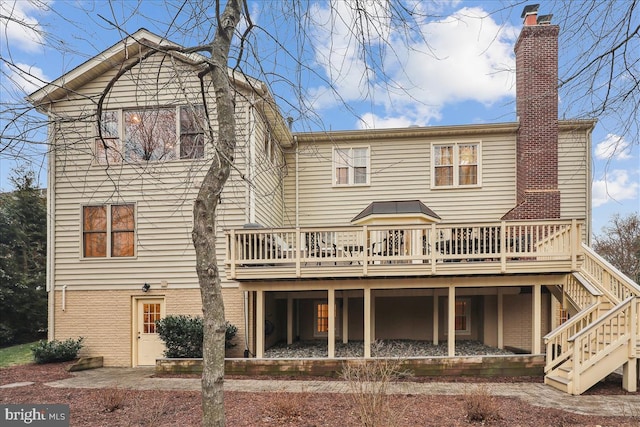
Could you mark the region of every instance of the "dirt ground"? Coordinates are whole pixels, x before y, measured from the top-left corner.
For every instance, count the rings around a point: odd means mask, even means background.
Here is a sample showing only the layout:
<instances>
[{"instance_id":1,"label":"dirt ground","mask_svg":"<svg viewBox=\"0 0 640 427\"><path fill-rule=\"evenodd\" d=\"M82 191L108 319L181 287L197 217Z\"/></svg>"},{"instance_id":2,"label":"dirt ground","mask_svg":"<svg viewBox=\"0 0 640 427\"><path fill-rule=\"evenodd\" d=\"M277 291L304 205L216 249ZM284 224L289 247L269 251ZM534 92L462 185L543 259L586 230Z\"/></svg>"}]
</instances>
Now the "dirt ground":
<instances>
[{"instance_id":1,"label":"dirt ground","mask_svg":"<svg viewBox=\"0 0 640 427\"><path fill-rule=\"evenodd\" d=\"M119 389L84 389L47 387L43 383L69 377L64 364L24 365L0 370L0 385L32 380L34 385L0 389L0 404L28 403L33 404L70 404L71 426L197 426L201 424L200 392L160 391L142 391ZM379 426L459 426L480 425L503 426L640 426L640 410L622 417L583 416L559 410L535 407L514 398L493 397L481 393L481 380L475 393L463 396L389 396L388 405L376 412ZM275 391L270 393L225 392L225 412L228 426L326 426L347 427L364 425L359 416L358 405L353 402L353 395L333 394L289 393ZM588 394L624 394L618 383L603 382L593 388ZM486 419L473 421L469 416L478 413L486 415Z\"/></svg>"}]
</instances>

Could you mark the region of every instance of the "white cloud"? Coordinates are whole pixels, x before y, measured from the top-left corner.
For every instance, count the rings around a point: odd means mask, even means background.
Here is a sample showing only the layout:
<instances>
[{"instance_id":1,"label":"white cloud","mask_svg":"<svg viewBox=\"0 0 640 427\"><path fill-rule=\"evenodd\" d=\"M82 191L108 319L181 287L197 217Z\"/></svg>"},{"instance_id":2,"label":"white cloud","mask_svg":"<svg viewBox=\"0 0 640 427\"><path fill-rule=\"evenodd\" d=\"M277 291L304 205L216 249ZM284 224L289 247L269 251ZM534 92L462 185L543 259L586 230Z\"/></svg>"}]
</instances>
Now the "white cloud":
<instances>
[{"instance_id":1,"label":"white cloud","mask_svg":"<svg viewBox=\"0 0 640 427\"><path fill-rule=\"evenodd\" d=\"M339 101L350 103L368 100L374 107L383 107L385 114L376 113L390 123L407 118L414 124L424 125L440 117L441 110L447 104L466 101L475 101L488 105L514 95L514 63L513 46L517 33L515 27L499 25L481 8L464 8L444 19L416 24L411 43L407 45L404 33L381 30L376 36L366 58L358 51L349 26L343 21L329 19L329 9L318 8L318 17L325 13L324 27L316 30L316 59L323 68L334 90L319 86L308 92L315 97L315 108L331 108ZM334 91L340 94L340 101L333 95Z\"/></svg>"},{"instance_id":2,"label":"white cloud","mask_svg":"<svg viewBox=\"0 0 640 427\"><path fill-rule=\"evenodd\" d=\"M620 202L625 200L629 200L637 198L640 187L638 180L630 177L628 171L616 169L606 174L603 179L594 181L592 188L592 203L595 208L609 202Z\"/></svg>"},{"instance_id":3,"label":"white cloud","mask_svg":"<svg viewBox=\"0 0 640 427\"><path fill-rule=\"evenodd\" d=\"M608 134L603 141L597 144L595 148L595 157L599 159L608 159L625 160L631 158L631 144L622 137L614 134Z\"/></svg>"},{"instance_id":4,"label":"white cloud","mask_svg":"<svg viewBox=\"0 0 640 427\"><path fill-rule=\"evenodd\" d=\"M25 0L0 1L0 14L2 17L0 20L0 30L2 34L6 39L5 43L13 48L16 48L26 52L35 52L41 50L43 41L42 29L34 13L40 11L48 7L48 1L37 2L39 3Z\"/></svg>"},{"instance_id":5,"label":"white cloud","mask_svg":"<svg viewBox=\"0 0 640 427\"><path fill-rule=\"evenodd\" d=\"M9 80L13 82L14 86L22 90L24 94L30 94L51 80L45 74L42 69L34 66L30 66L26 64L17 63L7 67L8 71L6 74Z\"/></svg>"},{"instance_id":6,"label":"white cloud","mask_svg":"<svg viewBox=\"0 0 640 427\"><path fill-rule=\"evenodd\" d=\"M359 129L389 128L405 128L410 126L415 123L413 120L407 117L380 117L374 114L370 113L365 113L360 119L358 126Z\"/></svg>"}]
</instances>

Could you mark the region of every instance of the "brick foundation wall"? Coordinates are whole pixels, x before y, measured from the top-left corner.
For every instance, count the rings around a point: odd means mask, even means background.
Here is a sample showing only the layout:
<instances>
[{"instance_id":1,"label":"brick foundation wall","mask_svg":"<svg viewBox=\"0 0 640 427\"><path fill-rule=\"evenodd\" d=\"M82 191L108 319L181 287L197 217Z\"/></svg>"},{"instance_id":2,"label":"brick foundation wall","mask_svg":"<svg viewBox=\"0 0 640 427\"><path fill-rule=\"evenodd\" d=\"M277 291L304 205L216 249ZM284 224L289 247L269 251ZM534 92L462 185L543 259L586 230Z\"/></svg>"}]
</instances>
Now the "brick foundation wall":
<instances>
[{"instance_id":1,"label":"brick foundation wall","mask_svg":"<svg viewBox=\"0 0 640 427\"><path fill-rule=\"evenodd\" d=\"M164 297L166 314L178 314L203 316L199 289L170 289L152 290L143 294L137 291L125 290L121 291L111 290L87 290L79 291L66 289L65 311L62 311L62 291L55 291L54 339L61 340L71 338L84 337L84 346L79 355L83 357L94 356L104 356L104 366L132 366L133 300L137 297ZM227 351L227 357L241 357L244 349L244 328L242 292L234 288L224 288L223 293L225 304L225 318L238 327L238 333L235 340L236 346Z\"/></svg>"}]
</instances>

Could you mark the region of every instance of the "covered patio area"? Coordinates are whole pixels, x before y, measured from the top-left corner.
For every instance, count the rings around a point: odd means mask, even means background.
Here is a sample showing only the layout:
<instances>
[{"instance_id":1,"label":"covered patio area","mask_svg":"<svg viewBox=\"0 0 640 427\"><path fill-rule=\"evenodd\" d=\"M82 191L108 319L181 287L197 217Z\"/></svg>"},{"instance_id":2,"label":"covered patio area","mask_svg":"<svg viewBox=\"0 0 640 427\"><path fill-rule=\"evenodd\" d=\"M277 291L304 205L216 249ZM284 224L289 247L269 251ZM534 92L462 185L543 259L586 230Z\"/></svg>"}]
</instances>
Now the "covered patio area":
<instances>
[{"instance_id":1,"label":"covered patio area","mask_svg":"<svg viewBox=\"0 0 640 427\"><path fill-rule=\"evenodd\" d=\"M256 333L250 343L249 354L259 359L344 358L409 357L413 358L523 355L539 355L543 353L543 338L557 323L554 317L558 302L552 295L551 288L563 284L563 275L498 276L443 278L432 277L349 280L345 279L306 281L255 282L242 284L251 302L250 315Z\"/></svg>"}]
</instances>

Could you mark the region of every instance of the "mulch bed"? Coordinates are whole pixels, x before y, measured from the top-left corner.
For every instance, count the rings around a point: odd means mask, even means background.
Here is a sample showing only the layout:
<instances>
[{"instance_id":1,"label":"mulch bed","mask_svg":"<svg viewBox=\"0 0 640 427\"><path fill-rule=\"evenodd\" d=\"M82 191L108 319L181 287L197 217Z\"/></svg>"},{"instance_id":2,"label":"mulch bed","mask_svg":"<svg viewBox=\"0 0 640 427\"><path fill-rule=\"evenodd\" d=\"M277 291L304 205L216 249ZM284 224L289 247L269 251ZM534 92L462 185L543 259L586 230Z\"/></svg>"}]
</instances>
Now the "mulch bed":
<instances>
[{"instance_id":1,"label":"mulch bed","mask_svg":"<svg viewBox=\"0 0 640 427\"><path fill-rule=\"evenodd\" d=\"M0 384L28 381L34 381L33 385L14 388L0 389L0 404L19 403L48 403L69 404L71 413L71 426L201 426L200 393L191 391L139 391L114 388L97 390L47 387L44 383L69 377L65 369L68 364L49 364L45 365L23 365L0 370ZM389 396L387 409L382 408L377 413L384 418L382 425L407 426L458 426L481 425L504 426L640 426L640 411L621 417L582 416L554 409L534 407L517 399L477 395L461 396L409 396ZM269 393L225 392L225 411L228 426L334 426L347 427L363 425L358 416L358 405L354 404L351 395L300 393L287 393L276 391ZM591 389L593 393L612 394L615 389L621 395L620 382L610 379ZM489 419L473 421L469 418L469 405L479 401ZM462 377L449 380L474 382L487 381L488 379ZM499 381L521 381L522 379L504 378ZM443 381L442 376L431 380Z\"/></svg>"}]
</instances>

